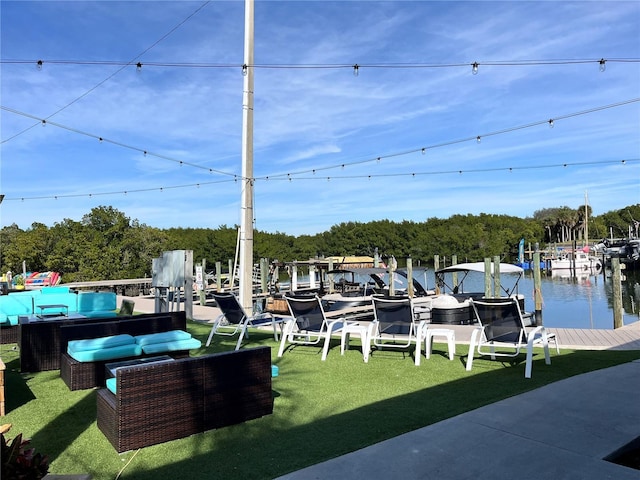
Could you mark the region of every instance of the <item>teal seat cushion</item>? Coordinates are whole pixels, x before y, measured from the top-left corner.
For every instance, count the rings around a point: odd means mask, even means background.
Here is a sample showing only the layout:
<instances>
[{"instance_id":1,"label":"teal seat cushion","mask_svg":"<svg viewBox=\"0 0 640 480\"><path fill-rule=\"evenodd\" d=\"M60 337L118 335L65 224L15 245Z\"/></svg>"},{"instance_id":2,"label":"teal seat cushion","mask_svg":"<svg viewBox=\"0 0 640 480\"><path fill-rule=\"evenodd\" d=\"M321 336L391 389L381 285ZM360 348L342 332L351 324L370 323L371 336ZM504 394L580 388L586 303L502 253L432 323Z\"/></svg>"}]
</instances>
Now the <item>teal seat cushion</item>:
<instances>
[{"instance_id":1,"label":"teal seat cushion","mask_svg":"<svg viewBox=\"0 0 640 480\"><path fill-rule=\"evenodd\" d=\"M34 305L35 313L40 313L41 309L35 307L50 305L65 305L68 309L69 312L78 312L78 294L74 293L58 293L54 292L52 293L44 294L34 297ZM54 313L62 310L58 309L44 309L41 313Z\"/></svg>"},{"instance_id":2,"label":"teal seat cushion","mask_svg":"<svg viewBox=\"0 0 640 480\"><path fill-rule=\"evenodd\" d=\"M40 290L41 294L65 294L70 293L70 289L69 287L61 286L53 286L51 287L44 287Z\"/></svg>"},{"instance_id":3,"label":"teal seat cushion","mask_svg":"<svg viewBox=\"0 0 640 480\"><path fill-rule=\"evenodd\" d=\"M68 342L67 350L70 354L73 352L92 351L104 348L119 347L117 346L135 344L134 337L127 334L121 334L119 335L90 339L72 340Z\"/></svg>"},{"instance_id":4,"label":"teal seat cushion","mask_svg":"<svg viewBox=\"0 0 640 480\"><path fill-rule=\"evenodd\" d=\"M117 378L113 377L112 378L108 378L106 381L106 388L114 394L116 394L117 388L117 384L116 379Z\"/></svg>"},{"instance_id":5,"label":"teal seat cushion","mask_svg":"<svg viewBox=\"0 0 640 480\"><path fill-rule=\"evenodd\" d=\"M147 345L160 343L164 343L183 340L187 340L193 337L187 332L180 330L173 330L171 331L148 334L139 335L135 337L135 342L143 347Z\"/></svg>"},{"instance_id":6,"label":"teal seat cushion","mask_svg":"<svg viewBox=\"0 0 640 480\"><path fill-rule=\"evenodd\" d=\"M114 310L114 312L108 311L95 311L91 312L85 311L78 312L83 316L87 318L114 318L118 315L117 314Z\"/></svg>"},{"instance_id":7,"label":"teal seat cushion","mask_svg":"<svg viewBox=\"0 0 640 480\"><path fill-rule=\"evenodd\" d=\"M115 313L117 306L116 294L112 292L80 292L77 297L78 299L78 312L82 313L89 312L108 312L113 311Z\"/></svg>"},{"instance_id":8,"label":"teal seat cushion","mask_svg":"<svg viewBox=\"0 0 640 480\"><path fill-rule=\"evenodd\" d=\"M202 344L200 340L191 337L190 339L150 344L143 346L142 349L145 354L152 354L173 351L180 351L200 348Z\"/></svg>"},{"instance_id":9,"label":"teal seat cushion","mask_svg":"<svg viewBox=\"0 0 640 480\"><path fill-rule=\"evenodd\" d=\"M103 348L96 350L88 351L68 352L70 356L79 362L91 362L108 360L132 357L140 356L142 353L142 348L138 345L134 343L107 348Z\"/></svg>"}]
</instances>

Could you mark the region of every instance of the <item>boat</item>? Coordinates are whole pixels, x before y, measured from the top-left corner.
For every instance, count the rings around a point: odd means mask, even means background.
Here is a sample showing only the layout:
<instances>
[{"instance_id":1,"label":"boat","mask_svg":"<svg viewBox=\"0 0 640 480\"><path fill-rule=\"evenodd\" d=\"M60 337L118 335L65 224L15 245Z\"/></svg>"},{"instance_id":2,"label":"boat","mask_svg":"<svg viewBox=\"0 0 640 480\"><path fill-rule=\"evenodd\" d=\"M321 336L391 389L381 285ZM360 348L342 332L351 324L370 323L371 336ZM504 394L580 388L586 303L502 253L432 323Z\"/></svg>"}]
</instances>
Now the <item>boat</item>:
<instances>
[{"instance_id":1,"label":"boat","mask_svg":"<svg viewBox=\"0 0 640 480\"><path fill-rule=\"evenodd\" d=\"M577 250L573 252L562 252L555 258L550 258L548 261L550 270L573 270L577 271L598 270L602 269L602 261L598 258L590 255L584 251Z\"/></svg>"},{"instance_id":2,"label":"boat","mask_svg":"<svg viewBox=\"0 0 640 480\"><path fill-rule=\"evenodd\" d=\"M486 297L484 292L464 292L464 283L470 274L485 274L485 262L455 264L435 271L436 283L436 294L431 301L431 323L438 324L448 324L463 325L475 323L475 317L471 306L470 299L478 299ZM500 280L501 296L518 298L521 310L525 313L524 295L518 294L518 284L524 274L524 269L516 265L504 263L500 263L498 270L500 274L507 274L511 277L510 286L505 287L501 275ZM490 277L493 285L495 285L496 279L495 265L491 263Z\"/></svg>"},{"instance_id":3,"label":"boat","mask_svg":"<svg viewBox=\"0 0 640 480\"><path fill-rule=\"evenodd\" d=\"M640 239L636 238L630 238L608 239L605 238L599 243L595 247L598 252L602 252L605 259L606 266L611 267L611 258L619 258L620 262L626 265L626 268L631 269L636 269L640 268Z\"/></svg>"}]
</instances>

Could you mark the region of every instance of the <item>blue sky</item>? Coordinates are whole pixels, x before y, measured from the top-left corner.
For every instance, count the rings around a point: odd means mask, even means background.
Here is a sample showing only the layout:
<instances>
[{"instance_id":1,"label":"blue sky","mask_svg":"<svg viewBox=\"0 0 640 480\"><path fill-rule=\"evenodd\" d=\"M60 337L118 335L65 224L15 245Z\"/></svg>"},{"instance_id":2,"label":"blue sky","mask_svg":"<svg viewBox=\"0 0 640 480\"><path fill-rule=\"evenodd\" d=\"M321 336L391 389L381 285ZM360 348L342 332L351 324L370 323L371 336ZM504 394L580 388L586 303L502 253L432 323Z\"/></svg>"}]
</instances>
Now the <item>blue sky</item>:
<instances>
[{"instance_id":1,"label":"blue sky","mask_svg":"<svg viewBox=\"0 0 640 480\"><path fill-rule=\"evenodd\" d=\"M297 235L320 233L341 222L385 219L418 221L457 214L495 213L526 217L543 207L582 206L586 192L595 215L640 201L640 2L272 1L255 0L254 188L256 229ZM157 227L210 227L239 224L241 159L244 22L244 1L114 1L1 1L1 128L0 227L17 223L23 230L36 221L50 226L65 219L79 220L94 207L108 204L144 224ZM607 59L604 73L598 68L600 58ZM474 76L472 63L480 64Z\"/></svg>"}]
</instances>

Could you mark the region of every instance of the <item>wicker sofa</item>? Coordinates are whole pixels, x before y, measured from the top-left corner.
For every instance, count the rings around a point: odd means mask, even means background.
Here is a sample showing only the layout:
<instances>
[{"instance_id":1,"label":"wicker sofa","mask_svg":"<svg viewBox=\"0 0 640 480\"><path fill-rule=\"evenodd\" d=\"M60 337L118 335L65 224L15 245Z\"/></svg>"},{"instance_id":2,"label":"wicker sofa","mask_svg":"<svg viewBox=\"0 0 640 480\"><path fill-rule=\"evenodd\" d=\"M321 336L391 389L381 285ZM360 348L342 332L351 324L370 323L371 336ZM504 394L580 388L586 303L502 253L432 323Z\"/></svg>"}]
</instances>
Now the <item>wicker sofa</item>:
<instances>
[{"instance_id":1,"label":"wicker sofa","mask_svg":"<svg viewBox=\"0 0 640 480\"><path fill-rule=\"evenodd\" d=\"M80 362L72 358L67 352L68 342L72 340L91 339L122 334L126 334L135 336L153 333L166 332L173 330L186 330L186 315L184 311L168 313L147 315L137 315L125 319L100 322L65 325L60 326L60 348L58 353L60 365L60 376L71 391L104 386L105 378L105 364L111 362L115 359L87 362ZM189 350L167 352L167 354L175 358L189 357Z\"/></svg>"},{"instance_id":2,"label":"wicker sofa","mask_svg":"<svg viewBox=\"0 0 640 480\"><path fill-rule=\"evenodd\" d=\"M7 295L0 295L0 344L17 343L20 318L33 318L59 316L77 315L86 318L96 317L101 318L113 317L117 316L116 303L116 294L112 292L75 292L68 287L60 286L45 287L40 290L28 290L16 292L12 292Z\"/></svg>"},{"instance_id":3,"label":"wicker sofa","mask_svg":"<svg viewBox=\"0 0 640 480\"><path fill-rule=\"evenodd\" d=\"M62 317L54 320L38 321L33 321L26 317L21 317L18 334L18 346L20 350L20 368L22 372L35 372L60 369L61 352L66 351L67 346L66 342L74 337L67 336L64 345L61 339L61 330L62 326L108 322L108 323L125 321L129 319L137 319L152 318L162 315L170 315L175 327L171 329L183 329L186 325L186 317L182 318L185 312L173 312L160 314L155 313L104 318L68 318Z\"/></svg>"},{"instance_id":4,"label":"wicker sofa","mask_svg":"<svg viewBox=\"0 0 640 480\"><path fill-rule=\"evenodd\" d=\"M97 426L119 453L181 438L209 430L239 423L273 413L273 400L271 378L271 354L269 346L188 358L119 368L115 373L115 393L104 387L97 391Z\"/></svg>"}]
</instances>

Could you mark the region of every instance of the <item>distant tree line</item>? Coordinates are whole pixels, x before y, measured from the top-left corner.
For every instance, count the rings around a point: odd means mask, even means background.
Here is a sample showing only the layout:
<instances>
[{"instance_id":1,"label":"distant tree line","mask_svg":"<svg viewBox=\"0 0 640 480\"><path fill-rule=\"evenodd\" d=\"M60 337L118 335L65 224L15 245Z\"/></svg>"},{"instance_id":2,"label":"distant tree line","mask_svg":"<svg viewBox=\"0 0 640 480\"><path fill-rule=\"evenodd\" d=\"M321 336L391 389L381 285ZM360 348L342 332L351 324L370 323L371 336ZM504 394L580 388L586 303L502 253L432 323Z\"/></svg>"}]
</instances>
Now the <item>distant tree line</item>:
<instances>
[{"instance_id":1,"label":"distant tree line","mask_svg":"<svg viewBox=\"0 0 640 480\"><path fill-rule=\"evenodd\" d=\"M383 258L393 255L400 261L411 256L414 265L430 265L435 254L446 260L455 254L459 261L478 261L488 257L500 256L505 261L513 261L517 254L517 246L521 238L531 245L538 243L541 249L550 244L584 239L586 212L588 219L589 238L596 241L612 234L617 237L627 237L629 225L635 225L637 235L640 204L636 204L592 218L590 209L562 207L539 210L530 218L491 214L469 215L454 215L446 219L430 218L423 222L381 220L366 223L347 222L332 226L328 231L312 235L293 236L284 233L254 232L254 253L256 261L260 258L284 261L300 260L333 255L373 255L376 250ZM36 222L24 230L15 224L0 229L0 271L22 272L23 260L28 271L56 271L63 274L63 282L104 280L122 278L141 278L151 276L152 259L169 250L193 250L194 263L205 259L210 270L216 262L221 262L225 268L229 259L234 259L237 240L237 226L222 225L215 229L197 228L178 228L160 229L141 224L108 205L93 209L79 221L65 219L51 227Z\"/></svg>"}]
</instances>

